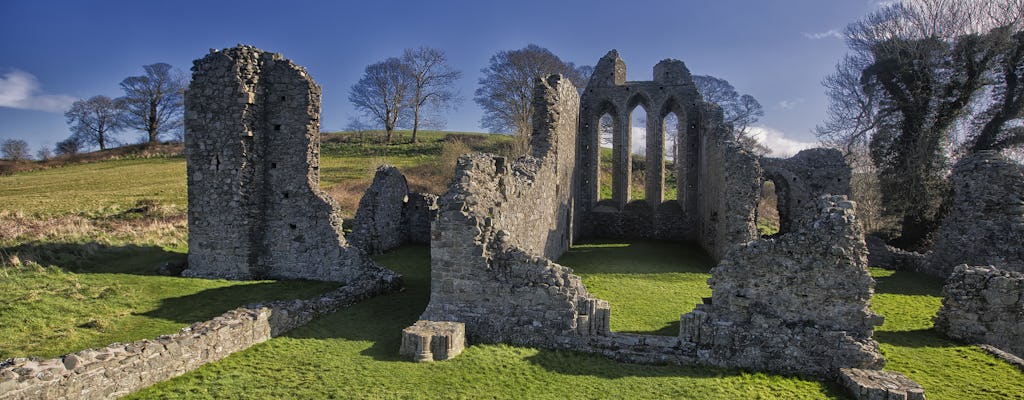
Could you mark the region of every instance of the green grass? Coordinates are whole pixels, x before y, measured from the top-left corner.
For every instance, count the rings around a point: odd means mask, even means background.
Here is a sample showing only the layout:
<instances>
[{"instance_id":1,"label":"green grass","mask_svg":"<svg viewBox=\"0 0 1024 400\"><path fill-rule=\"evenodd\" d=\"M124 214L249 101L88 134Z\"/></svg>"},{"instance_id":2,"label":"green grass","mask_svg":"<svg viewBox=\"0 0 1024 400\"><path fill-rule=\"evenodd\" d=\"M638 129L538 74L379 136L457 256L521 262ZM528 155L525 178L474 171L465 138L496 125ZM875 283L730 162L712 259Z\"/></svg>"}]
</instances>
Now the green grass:
<instances>
[{"instance_id":1,"label":"green grass","mask_svg":"<svg viewBox=\"0 0 1024 400\"><path fill-rule=\"evenodd\" d=\"M0 267L0 339L0 361L9 357L52 357L92 347L102 347L114 342L128 342L172 333L192 323L209 319L235 307L257 301L311 297L334 288L337 284L301 281L233 281L154 276L155 269L161 262L182 260L184 255L159 248L134 246L114 247L104 246L67 263L73 268L42 267L37 264ZM72 254L64 248L59 254Z\"/></svg>"},{"instance_id":2,"label":"green grass","mask_svg":"<svg viewBox=\"0 0 1024 400\"><path fill-rule=\"evenodd\" d=\"M886 318L885 324L875 330L875 338L887 360L886 369L901 372L922 385L929 399L1024 399L1024 375L1021 371L975 347L951 341L934 330L931 319L941 306L941 294L942 280L921 274L909 272L896 272L873 268L871 272L877 281L876 292L872 300L872 309Z\"/></svg>"},{"instance_id":3,"label":"green grass","mask_svg":"<svg viewBox=\"0 0 1024 400\"><path fill-rule=\"evenodd\" d=\"M706 282L713 262L700 247L693 244L641 241L629 243L605 241L576 245L560 259L559 263L573 268L574 272L580 276L590 292L599 298L610 301L612 305L610 325L612 331L654 334L670 336L678 335L680 315L690 311L705 297L710 297L711 291Z\"/></svg>"},{"instance_id":4,"label":"green grass","mask_svg":"<svg viewBox=\"0 0 1024 400\"><path fill-rule=\"evenodd\" d=\"M413 323L429 299L429 248L422 246L403 248L377 258L379 262L405 275L408 289L401 293L370 299L351 308L320 319L289 333L172 380L151 387L128 397L136 399L164 398L170 399L223 398L244 399L289 398L508 398L541 399L585 398L799 399L833 398L840 396L837 386L799 378L707 368L619 364L601 356L500 345L472 345L460 356L450 361L425 364L412 363L397 355L401 329Z\"/></svg>"},{"instance_id":5,"label":"green grass","mask_svg":"<svg viewBox=\"0 0 1024 400\"><path fill-rule=\"evenodd\" d=\"M184 210L187 204L184 157L171 158L127 159L78 164L57 168L19 173L8 176L0 176L0 209L11 211L21 211L29 214L56 215L72 213L103 214L125 209L143 199L152 200Z\"/></svg>"}]
</instances>

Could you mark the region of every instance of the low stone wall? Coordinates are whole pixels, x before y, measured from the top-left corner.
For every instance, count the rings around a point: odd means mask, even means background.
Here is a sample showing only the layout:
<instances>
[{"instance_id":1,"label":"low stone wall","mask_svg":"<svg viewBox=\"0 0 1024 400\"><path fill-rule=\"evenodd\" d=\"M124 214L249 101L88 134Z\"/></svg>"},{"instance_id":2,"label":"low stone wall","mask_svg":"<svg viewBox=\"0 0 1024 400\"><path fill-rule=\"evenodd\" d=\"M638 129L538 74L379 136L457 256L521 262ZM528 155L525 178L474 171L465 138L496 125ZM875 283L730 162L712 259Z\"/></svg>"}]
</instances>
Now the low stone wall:
<instances>
[{"instance_id":1,"label":"low stone wall","mask_svg":"<svg viewBox=\"0 0 1024 400\"><path fill-rule=\"evenodd\" d=\"M161 336L153 340L142 340L126 344L115 343L103 348L89 349L47 360L29 359L12 359L0 364L0 400L27 399L109 399L123 396L153 384L173 378L304 325L318 316L344 309L361 300L400 289L401 281L395 274L359 280L315 299L272 302L241 307L227 312L211 320L194 324L173 335Z\"/></svg>"},{"instance_id":2,"label":"low stone wall","mask_svg":"<svg viewBox=\"0 0 1024 400\"><path fill-rule=\"evenodd\" d=\"M878 267L894 270L920 271L924 260L924 255L919 253L907 251L888 245L884 240L878 237L870 235L866 235L865 240L869 252L868 257L869 266Z\"/></svg>"},{"instance_id":3,"label":"low stone wall","mask_svg":"<svg viewBox=\"0 0 1024 400\"><path fill-rule=\"evenodd\" d=\"M988 266L971 267L966 265L958 265L943 288L943 304L935 318L935 328L951 337L968 342L989 344L1019 356L1024 356L1024 294L1024 274Z\"/></svg>"},{"instance_id":4,"label":"low stone wall","mask_svg":"<svg viewBox=\"0 0 1024 400\"><path fill-rule=\"evenodd\" d=\"M599 205L585 214L583 220L582 237L596 238L651 239L671 241L687 241L697 237L697 225L692 219L685 216L677 201L671 200L663 203L653 210L647 201L635 201L628 204L623 210L619 210L612 205Z\"/></svg>"}]
</instances>

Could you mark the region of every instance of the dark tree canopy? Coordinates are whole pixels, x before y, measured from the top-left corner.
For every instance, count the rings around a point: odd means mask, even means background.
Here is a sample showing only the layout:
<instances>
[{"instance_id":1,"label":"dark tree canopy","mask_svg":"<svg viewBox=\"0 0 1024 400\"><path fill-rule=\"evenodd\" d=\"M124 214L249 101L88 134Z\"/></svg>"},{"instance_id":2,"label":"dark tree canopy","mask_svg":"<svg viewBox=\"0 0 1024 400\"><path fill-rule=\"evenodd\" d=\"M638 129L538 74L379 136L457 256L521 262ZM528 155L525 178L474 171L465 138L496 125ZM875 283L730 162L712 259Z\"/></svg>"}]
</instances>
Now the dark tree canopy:
<instances>
[{"instance_id":1,"label":"dark tree canopy","mask_svg":"<svg viewBox=\"0 0 1024 400\"><path fill-rule=\"evenodd\" d=\"M722 107L724 114L724 121L732 125L737 139L745 149L761 155L768 154L771 150L758 142L751 134L750 126L757 122L764 114L763 107L754 97L748 94L740 95L736 90L727 80L707 75L694 75L693 80L698 90L706 101L715 103Z\"/></svg>"},{"instance_id":2,"label":"dark tree canopy","mask_svg":"<svg viewBox=\"0 0 1024 400\"><path fill-rule=\"evenodd\" d=\"M62 141L57 143L55 147L55 153L58 155L74 155L78 153L82 148L82 144L78 138L73 135L72 136Z\"/></svg>"},{"instance_id":3,"label":"dark tree canopy","mask_svg":"<svg viewBox=\"0 0 1024 400\"><path fill-rule=\"evenodd\" d=\"M180 72L173 70L171 65L164 63L158 63L144 66L145 75L125 78L120 84L126 95L116 100L124 110L124 126L146 132L148 143L158 143L160 136L174 131L182 127L183 107L183 96L187 83L184 77Z\"/></svg>"},{"instance_id":4,"label":"dark tree canopy","mask_svg":"<svg viewBox=\"0 0 1024 400\"><path fill-rule=\"evenodd\" d=\"M118 105L116 101L105 96L98 95L88 99L75 101L69 110L64 114L70 127L73 136L77 138L79 143L96 144L102 151L115 139L110 136L123 128L124 119L122 110Z\"/></svg>"},{"instance_id":5,"label":"dark tree canopy","mask_svg":"<svg viewBox=\"0 0 1024 400\"><path fill-rule=\"evenodd\" d=\"M390 143L396 127L409 117L410 105L409 96L415 83L408 67L398 58L393 57L366 67L364 75L350 90L349 99L357 110L384 127L386 134L386 140Z\"/></svg>"},{"instance_id":6,"label":"dark tree canopy","mask_svg":"<svg viewBox=\"0 0 1024 400\"><path fill-rule=\"evenodd\" d=\"M461 71L454 69L448 64L446 54L441 50L428 47L421 47L413 49L405 49L401 61L406 65L406 70L411 76L411 92L408 96L411 105L412 117L412 141L417 143L417 133L425 112L442 110L455 106L459 99L453 85L462 75Z\"/></svg>"},{"instance_id":7,"label":"dark tree canopy","mask_svg":"<svg viewBox=\"0 0 1024 400\"><path fill-rule=\"evenodd\" d=\"M914 248L922 246L941 218L943 201L947 193L947 177L951 150L957 150L958 137L968 137L960 152L1004 148L1016 142L1013 120L1020 120L1016 81L1020 75L1019 61L1012 38L1023 11L1018 0L982 0L971 2L948 0L903 1L883 7L847 27L845 32L851 52L839 62L834 73L823 82L831 101L828 110L829 119L816 130L823 142L843 148L848 155L867 154L877 170L885 211L901 221L899 245ZM973 120L979 132L963 132L961 127Z\"/></svg>"},{"instance_id":8,"label":"dark tree canopy","mask_svg":"<svg viewBox=\"0 0 1024 400\"><path fill-rule=\"evenodd\" d=\"M563 74L579 88L585 87L591 68L587 66L577 66L570 62L564 62L549 50L536 45L531 44L521 49L501 51L491 57L487 66L481 70L485 76L479 80L480 87L475 91L474 101L485 111L480 125L492 132L510 132L522 138L529 134L533 112L532 102L533 90L536 79L553 74Z\"/></svg>"}]
</instances>

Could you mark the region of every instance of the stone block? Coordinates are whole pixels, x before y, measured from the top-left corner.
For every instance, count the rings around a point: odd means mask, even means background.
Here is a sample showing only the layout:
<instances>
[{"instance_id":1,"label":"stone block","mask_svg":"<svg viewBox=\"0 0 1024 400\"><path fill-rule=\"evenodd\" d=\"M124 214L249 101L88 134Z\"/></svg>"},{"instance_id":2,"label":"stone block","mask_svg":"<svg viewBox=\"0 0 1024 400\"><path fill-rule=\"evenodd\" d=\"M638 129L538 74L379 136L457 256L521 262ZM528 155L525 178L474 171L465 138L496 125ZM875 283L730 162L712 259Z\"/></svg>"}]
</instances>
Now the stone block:
<instances>
[{"instance_id":1,"label":"stone block","mask_svg":"<svg viewBox=\"0 0 1024 400\"><path fill-rule=\"evenodd\" d=\"M444 361L455 357L462 353L465 346L465 324L460 322L438 321L419 320L411 326L404 329L401 347L399 353L406 356L412 356L414 361L419 362Z\"/></svg>"},{"instance_id":2,"label":"stone block","mask_svg":"<svg viewBox=\"0 0 1024 400\"><path fill-rule=\"evenodd\" d=\"M924 390L918 383L897 372L890 371L843 368L840 372L840 382L855 399L860 400L925 400Z\"/></svg>"}]
</instances>

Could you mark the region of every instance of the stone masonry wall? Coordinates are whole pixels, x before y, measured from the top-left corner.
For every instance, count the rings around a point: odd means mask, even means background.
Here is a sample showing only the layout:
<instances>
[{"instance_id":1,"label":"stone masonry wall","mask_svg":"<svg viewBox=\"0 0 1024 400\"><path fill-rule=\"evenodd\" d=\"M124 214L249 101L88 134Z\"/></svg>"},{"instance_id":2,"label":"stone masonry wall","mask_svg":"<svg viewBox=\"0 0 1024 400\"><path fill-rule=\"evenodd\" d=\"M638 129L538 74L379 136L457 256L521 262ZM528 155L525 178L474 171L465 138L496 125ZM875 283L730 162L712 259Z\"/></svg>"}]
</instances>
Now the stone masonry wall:
<instances>
[{"instance_id":1,"label":"stone masonry wall","mask_svg":"<svg viewBox=\"0 0 1024 400\"><path fill-rule=\"evenodd\" d=\"M780 232L788 231L802 220L815 217L817 211L815 205L817 197L824 194L841 195L850 195L850 186L851 170L838 149L814 148L801 151L792 157L783 159L765 157L760 159L760 164L763 170L764 178L772 180L775 184L780 222Z\"/></svg>"},{"instance_id":2,"label":"stone masonry wall","mask_svg":"<svg viewBox=\"0 0 1024 400\"><path fill-rule=\"evenodd\" d=\"M602 334L608 331L608 304L592 297L572 270L550 261L567 251L571 237L571 189L575 160L575 136L579 103L576 89L563 77L555 75L537 82L534 94L534 126L529 154L509 163L504 158L485 154L465 155L459 159L453 185L439 200L439 218L432 228L431 248L432 266L430 302L420 320L464 322L468 340L475 342L504 342L548 346L556 336Z\"/></svg>"},{"instance_id":3,"label":"stone masonry wall","mask_svg":"<svg viewBox=\"0 0 1024 400\"><path fill-rule=\"evenodd\" d=\"M337 311L364 299L400 289L400 281L386 280L384 276L366 276L361 279L318 298L309 300L279 301L242 307L227 312L211 320L194 324L173 335L160 336L154 340L142 340L126 344L115 343L103 348L89 349L47 360L29 359L13 359L0 364L0 400L29 399L113 399L183 374L306 324L317 316Z\"/></svg>"},{"instance_id":4,"label":"stone masonry wall","mask_svg":"<svg viewBox=\"0 0 1024 400\"><path fill-rule=\"evenodd\" d=\"M935 318L935 328L951 337L968 342L989 344L1014 354L1019 357L1024 357L1024 273L1004 270L991 266L980 266L974 267L963 264L956 267L944 286L942 306Z\"/></svg>"},{"instance_id":5,"label":"stone masonry wall","mask_svg":"<svg viewBox=\"0 0 1024 400\"><path fill-rule=\"evenodd\" d=\"M698 205L700 234L699 240L703 248L716 260L721 259L731 247L757 238L755 213L760 189L761 171L756 158L732 139L731 128L722 122L722 110L716 105L704 103L701 122L704 126L706 134L700 138L700 154L697 158L699 195L696 201Z\"/></svg>"},{"instance_id":6,"label":"stone masonry wall","mask_svg":"<svg viewBox=\"0 0 1024 400\"><path fill-rule=\"evenodd\" d=\"M881 324L883 318L871 312L869 305L874 283L867 270L867 252L860 223L856 219L853 202L847 201L845 196L823 196L816 201L816 215L789 233L773 239L761 239L734 247L713 270L709 280L713 293L710 304L699 304L697 309L681 318L681 339L696 343L709 364L730 367L832 376L842 367L878 369L885 363L872 336L873 326Z\"/></svg>"},{"instance_id":7,"label":"stone masonry wall","mask_svg":"<svg viewBox=\"0 0 1024 400\"><path fill-rule=\"evenodd\" d=\"M379 268L365 253L347 245L341 227L342 221L331 198L319 189L319 119L321 90L302 68L279 55L242 45L221 51L215 51L194 62L192 82L185 96L185 129L189 208L189 266L185 276L243 279L277 278L326 280L346 282Z\"/></svg>"},{"instance_id":8,"label":"stone masonry wall","mask_svg":"<svg viewBox=\"0 0 1024 400\"><path fill-rule=\"evenodd\" d=\"M1024 273L1024 166L1008 159L995 152L981 152L957 163L952 172L953 199L951 211L942 222L932 252L927 255L921 268L923 272L944 278L949 276L955 266L960 264L979 265L996 265L1003 269Z\"/></svg>"},{"instance_id":9,"label":"stone masonry wall","mask_svg":"<svg viewBox=\"0 0 1024 400\"><path fill-rule=\"evenodd\" d=\"M373 181L361 198L354 220L352 232L348 236L350 244L370 254L379 254L407 243L430 244L430 226L437 216L436 195L409 192L406 178L396 167L385 164L377 168Z\"/></svg>"}]
</instances>

